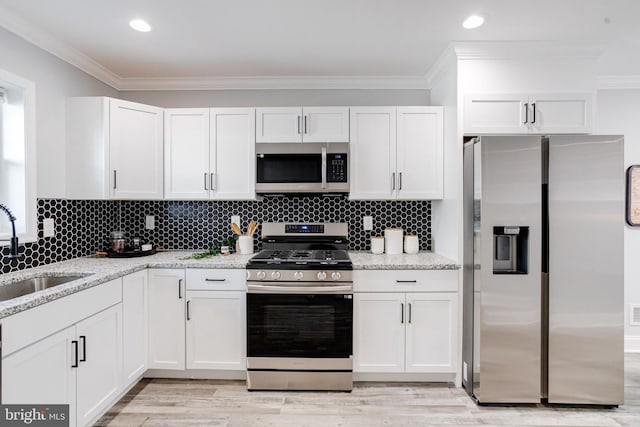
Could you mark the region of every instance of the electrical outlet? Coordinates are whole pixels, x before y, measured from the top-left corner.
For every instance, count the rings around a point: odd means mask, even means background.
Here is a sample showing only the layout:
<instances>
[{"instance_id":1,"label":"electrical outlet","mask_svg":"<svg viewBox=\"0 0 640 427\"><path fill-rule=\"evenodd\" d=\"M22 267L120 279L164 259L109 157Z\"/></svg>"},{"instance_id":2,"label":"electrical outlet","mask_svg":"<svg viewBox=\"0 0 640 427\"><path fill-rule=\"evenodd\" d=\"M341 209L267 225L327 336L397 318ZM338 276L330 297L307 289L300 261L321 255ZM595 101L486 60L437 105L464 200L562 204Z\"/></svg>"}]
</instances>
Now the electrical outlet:
<instances>
[{"instance_id":1,"label":"electrical outlet","mask_svg":"<svg viewBox=\"0 0 640 427\"><path fill-rule=\"evenodd\" d=\"M231 223L234 223L240 227L241 227L240 223L241 219L239 215L232 215L231 218Z\"/></svg>"},{"instance_id":2,"label":"electrical outlet","mask_svg":"<svg viewBox=\"0 0 640 427\"><path fill-rule=\"evenodd\" d=\"M146 215L145 218L145 229L148 230L154 230L155 228L155 216L153 215Z\"/></svg>"},{"instance_id":3,"label":"electrical outlet","mask_svg":"<svg viewBox=\"0 0 640 427\"><path fill-rule=\"evenodd\" d=\"M44 219L43 220L43 237L51 237L55 236L55 223L54 218L46 218Z\"/></svg>"},{"instance_id":4,"label":"electrical outlet","mask_svg":"<svg viewBox=\"0 0 640 427\"><path fill-rule=\"evenodd\" d=\"M365 231L372 231L373 229L373 220L372 216L364 216L363 219L363 227Z\"/></svg>"}]
</instances>

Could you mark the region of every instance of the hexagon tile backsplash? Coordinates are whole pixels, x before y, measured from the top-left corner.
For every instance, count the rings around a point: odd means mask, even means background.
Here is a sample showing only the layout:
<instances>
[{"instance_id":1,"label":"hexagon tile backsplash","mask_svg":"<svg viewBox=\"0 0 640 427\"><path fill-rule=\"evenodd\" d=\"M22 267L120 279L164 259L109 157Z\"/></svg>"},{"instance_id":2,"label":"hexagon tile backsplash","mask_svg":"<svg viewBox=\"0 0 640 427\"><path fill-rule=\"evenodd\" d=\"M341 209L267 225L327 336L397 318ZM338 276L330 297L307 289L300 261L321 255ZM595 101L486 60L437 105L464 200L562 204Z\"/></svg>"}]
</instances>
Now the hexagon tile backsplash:
<instances>
[{"instance_id":1,"label":"hexagon tile backsplash","mask_svg":"<svg viewBox=\"0 0 640 427\"><path fill-rule=\"evenodd\" d=\"M3 273L91 254L96 250L106 248L112 230L124 230L130 237L139 236L145 241L171 249L200 249L207 248L218 240L232 235L229 225L232 215L240 215L243 231L249 221L268 222L347 222L349 226L349 250L368 250L370 232L364 232L362 225L362 217L368 215L373 216L374 226L373 234L381 235L385 227L401 227L407 232L417 233L420 239L420 250L431 250L431 203L427 201L350 201L344 197L313 197L266 198L260 201L111 201L44 199L38 200L38 241L21 245L20 252L25 255L18 261L5 259L8 247L2 247L0 265ZM43 218L55 218L56 237L42 238L42 222ZM155 215L155 230L144 230L145 215ZM261 233L259 227L256 237Z\"/></svg>"}]
</instances>

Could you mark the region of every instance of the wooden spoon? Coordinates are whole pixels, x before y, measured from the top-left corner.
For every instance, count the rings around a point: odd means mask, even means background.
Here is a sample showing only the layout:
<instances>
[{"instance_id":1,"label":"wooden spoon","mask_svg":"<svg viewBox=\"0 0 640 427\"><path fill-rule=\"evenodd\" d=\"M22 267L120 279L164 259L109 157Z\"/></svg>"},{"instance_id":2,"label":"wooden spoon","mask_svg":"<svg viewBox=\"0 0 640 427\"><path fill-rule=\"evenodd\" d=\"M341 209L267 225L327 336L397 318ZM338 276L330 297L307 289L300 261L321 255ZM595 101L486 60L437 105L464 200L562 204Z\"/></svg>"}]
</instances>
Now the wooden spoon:
<instances>
[{"instance_id":1,"label":"wooden spoon","mask_svg":"<svg viewBox=\"0 0 640 427\"><path fill-rule=\"evenodd\" d=\"M243 234L241 230L237 224L235 223L231 223L231 228L234 233L239 236L242 236Z\"/></svg>"},{"instance_id":2,"label":"wooden spoon","mask_svg":"<svg viewBox=\"0 0 640 427\"><path fill-rule=\"evenodd\" d=\"M247 231L247 236L253 236L256 230L257 230L258 224L257 222L252 220L248 226Z\"/></svg>"}]
</instances>

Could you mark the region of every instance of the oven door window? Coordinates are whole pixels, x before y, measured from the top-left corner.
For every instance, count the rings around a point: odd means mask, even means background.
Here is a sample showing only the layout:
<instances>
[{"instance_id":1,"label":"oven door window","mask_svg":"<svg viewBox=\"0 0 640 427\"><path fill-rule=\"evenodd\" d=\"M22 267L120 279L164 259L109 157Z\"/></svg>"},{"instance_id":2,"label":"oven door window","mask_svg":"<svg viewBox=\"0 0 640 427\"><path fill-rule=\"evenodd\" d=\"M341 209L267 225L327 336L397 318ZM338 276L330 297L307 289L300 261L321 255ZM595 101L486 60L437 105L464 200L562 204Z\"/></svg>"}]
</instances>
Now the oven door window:
<instances>
[{"instance_id":1,"label":"oven door window","mask_svg":"<svg viewBox=\"0 0 640 427\"><path fill-rule=\"evenodd\" d=\"M296 357L341 358L352 356L352 319L353 305L351 295L315 295L247 294L247 353L249 357Z\"/></svg>"},{"instance_id":2,"label":"oven door window","mask_svg":"<svg viewBox=\"0 0 640 427\"><path fill-rule=\"evenodd\" d=\"M257 183L320 183L322 180L322 158L321 154L263 154L257 157Z\"/></svg>"}]
</instances>

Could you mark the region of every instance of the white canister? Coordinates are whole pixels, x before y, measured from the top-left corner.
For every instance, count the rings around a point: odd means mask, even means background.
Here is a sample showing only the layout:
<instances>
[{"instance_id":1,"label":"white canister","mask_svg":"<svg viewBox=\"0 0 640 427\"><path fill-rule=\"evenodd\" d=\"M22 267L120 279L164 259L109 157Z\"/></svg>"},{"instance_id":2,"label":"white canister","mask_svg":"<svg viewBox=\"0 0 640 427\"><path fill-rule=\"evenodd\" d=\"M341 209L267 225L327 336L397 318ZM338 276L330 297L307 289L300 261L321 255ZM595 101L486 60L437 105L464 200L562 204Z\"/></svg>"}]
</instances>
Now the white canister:
<instances>
[{"instance_id":1,"label":"white canister","mask_svg":"<svg viewBox=\"0 0 640 427\"><path fill-rule=\"evenodd\" d=\"M385 242L385 252L388 254L403 254L403 229L399 228L386 228L384 232Z\"/></svg>"},{"instance_id":2,"label":"white canister","mask_svg":"<svg viewBox=\"0 0 640 427\"><path fill-rule=\"evenodd\" d=\"M382 254L384 251L384 237L380 236L372 236L371 239L371 252L374 254Z\"/></svg>"},{"instance_id":3,"label":"white canister","mask_svg":"<svg viewBox=\"0 0 640 427\"><path fill-rule=\"evenodd\" d=\"M239 250L240 254L253 254L254 252L254 246L253 237L251 236L238 236Z\"/></svg>"},{"instance_id":4,"label":"white canister","mask_svg":"<svg viewBox=\"0 0 640 427\"><path fill-rule=\"evenodd\" d=\"M418 253L419 249L419 243L418 236L414 234L407 234L404 238L404 252L408 254L414 254Z\"/></svg>"}]
</instances>

